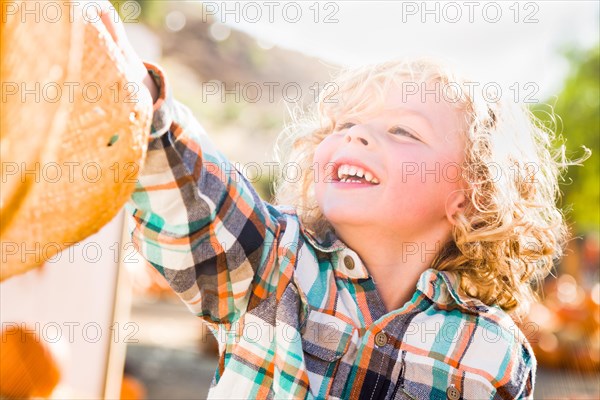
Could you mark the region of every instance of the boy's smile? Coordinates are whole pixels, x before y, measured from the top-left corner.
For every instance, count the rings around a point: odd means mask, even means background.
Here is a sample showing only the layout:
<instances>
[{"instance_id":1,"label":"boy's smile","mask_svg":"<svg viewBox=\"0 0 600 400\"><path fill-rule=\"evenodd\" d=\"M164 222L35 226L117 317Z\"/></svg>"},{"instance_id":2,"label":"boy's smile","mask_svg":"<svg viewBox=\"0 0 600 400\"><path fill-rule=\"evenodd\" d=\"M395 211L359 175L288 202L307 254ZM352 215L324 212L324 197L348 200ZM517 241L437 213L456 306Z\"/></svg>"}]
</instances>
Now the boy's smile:
<instances>
[{"instance_id":1,"label":"boy's smile","mask_svg":"<svg viewBox=\"0 0 600 400\"><path fill-rule=\"evenodd\" d=\"M333 161L334 165L333 170L334 172L331 177L332 182L346 184L340 186L342 187L357 183L364 186L377 185L380 183L377 175L361 162L350 158L339 158Z\"/></svg>"}]
</instances>

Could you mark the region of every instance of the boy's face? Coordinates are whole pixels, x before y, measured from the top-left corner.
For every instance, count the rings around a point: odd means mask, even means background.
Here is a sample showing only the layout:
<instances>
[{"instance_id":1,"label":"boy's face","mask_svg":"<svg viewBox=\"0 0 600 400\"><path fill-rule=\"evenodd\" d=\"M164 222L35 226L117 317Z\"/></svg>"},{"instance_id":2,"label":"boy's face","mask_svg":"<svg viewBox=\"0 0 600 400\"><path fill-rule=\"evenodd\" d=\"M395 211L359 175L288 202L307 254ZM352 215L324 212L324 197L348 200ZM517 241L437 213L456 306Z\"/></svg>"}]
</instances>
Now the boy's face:
<instances>
[{"instance_id":1,"label":"boy's face","mask_svg":"<svg viewBox=\"0 0 600 400\"><path fill-rule=\"evenodd\" d=\"M319 144L314 155L315 169L318 174L315 185L316 198L325 217L338 230L347 227L373 226L378 225L387 231L417 237L422 230L432 229L445 219L448 205L460 190L461 167L463 163L465 146L462 132L466 129L463 113L445 100L443 96L434 94L434 84L418 84L422 90L415 94L404 94L402 85L392 88L386 97L384 108L355 120L339 120L334 131ZM363 177L348 178L359 182L343 181L346 176L357 173Z\"/></svg>"}]
</instances>

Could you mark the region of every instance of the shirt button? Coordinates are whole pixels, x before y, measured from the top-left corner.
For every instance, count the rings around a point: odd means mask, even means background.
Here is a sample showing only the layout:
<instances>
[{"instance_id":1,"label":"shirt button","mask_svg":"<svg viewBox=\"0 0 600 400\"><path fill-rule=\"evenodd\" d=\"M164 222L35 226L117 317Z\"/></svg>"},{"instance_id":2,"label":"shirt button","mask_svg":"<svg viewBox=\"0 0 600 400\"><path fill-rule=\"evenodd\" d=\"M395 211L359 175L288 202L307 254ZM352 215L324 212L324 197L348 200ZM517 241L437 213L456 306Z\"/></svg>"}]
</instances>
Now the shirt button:
<instances>
[{"instance_id":1,"label":"shirt button","mask_svg":"<svg viewBox=\"0 0 600 400\"><path fill-rule=\"evenodd\" d=\"M452 385L448 387L446 391L447 399L452 400L459 400L460 398L460 393L458 389L453 385Z\"/></svg>"},{"instance_id":2,"label":"shirt button","mask_svg":"<svg viewBox=\"0 0 600 400\"><path fill-rule=\"evenodd\" d=\"M388 340L387 335L382 331L381 331L377 333L375 337L375 343L378 347L382 347L386 345Z\"/></svg>"},{"instance_id":3,"label":"shirt button","mask_svg":"<svg viewBox=\"0 0 600 400\"><path fill-rule=\"evenodd\" d=\"M350 256L348 255L344 257L344 264L348 270L353 270L355 266L355 264L354 259Z\"/></svg>"}]
</instances>

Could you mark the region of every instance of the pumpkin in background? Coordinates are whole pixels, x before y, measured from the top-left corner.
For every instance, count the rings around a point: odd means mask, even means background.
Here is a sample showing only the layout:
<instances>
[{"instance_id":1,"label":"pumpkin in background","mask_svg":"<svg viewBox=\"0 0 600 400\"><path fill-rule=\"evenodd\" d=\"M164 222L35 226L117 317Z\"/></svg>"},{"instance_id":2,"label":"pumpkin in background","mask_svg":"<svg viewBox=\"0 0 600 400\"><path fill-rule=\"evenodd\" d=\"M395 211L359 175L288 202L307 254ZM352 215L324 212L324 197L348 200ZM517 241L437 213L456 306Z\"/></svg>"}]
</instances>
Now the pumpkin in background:
<instances>
[{"instance_id":1,"label":"pumpkin in background","mask_svg":"<svg viewBox=\"0 0 600 400\"><path fill-rule=\"evenodd\" d=\"M124 374L121 389L120 400L141 400L146 398L146 390L144 385L138 380L128 374Z\"/></svg>"},{"instance_id":2,"label":"pumpkin in background","mask_svg":"<svg viewBox=\"0 0 600 400\"><path fill-rule=\"evenodd\" d=\"M0 368L0 396L11 398L49 397L60 379L60 373L58 367L47 346L41 340L40 336L32 334L33 329L17 327L10 327L3 330L1 335Z\"/></svg>"},{"instance_id":3,"label":"pumpkin in background","mask_svg":"<svg viewBox=\"0 0 600 400\"><path fill-rule=\"evenodd\" d=\"M572 275L562 274L556 279L547 280L544 290L546 295L542 303L533 304L530 313L520 327L530 342L540 366L574 370L582 373L586 372L597 373L600 369L600 283L596 283L591 289L584 288Z\"/></svg>"}]
</instances>

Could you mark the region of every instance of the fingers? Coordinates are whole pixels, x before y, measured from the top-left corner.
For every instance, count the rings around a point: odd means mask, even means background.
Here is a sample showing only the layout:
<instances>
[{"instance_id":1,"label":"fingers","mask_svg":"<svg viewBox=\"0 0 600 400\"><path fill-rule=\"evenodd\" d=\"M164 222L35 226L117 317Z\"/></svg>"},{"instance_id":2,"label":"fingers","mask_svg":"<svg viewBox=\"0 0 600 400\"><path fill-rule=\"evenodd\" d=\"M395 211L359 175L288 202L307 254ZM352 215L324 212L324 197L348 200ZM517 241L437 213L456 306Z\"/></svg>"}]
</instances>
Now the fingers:
<instances>
[{"instance_id":1,"label":"fingers","mask_svg":"<svg viewBox=\"0 0 600 400\"><path fill-rule=\"evenodd\" d=\"M110 1L106 0L86 0L85 2L93 6L86 8L86 12L95 14L93 15L88 15L88 21L95 23L101 23L110 35L113 40L118 46L122 48L128 44L127 36L117 11Z\"/></svg>"},{"instance_id":2,"label":"fingers","mask_svg":"<svg viewBox=\"0 0 600 400\"><path fill-rule=\"evenodd\" d=\"M101 21L104 25L111 36L114 42L118 44L119 40L118 34L117 34L114 23L112 22L113 18L110 14L110 12L106 12L102 11L101 16L100 14Z\"/></svg>"},{"instance_id":3,"label":"fingers","mask_svg":"<svg viewBox=\"0 0 600 400\"><path fill-rule=\"evenodd\" d=\"M113 5L107 0L97 0L96 4L98 4L101 12L100 17L102 22L105 26L116 44L120 46L127 43L127 39L126 34L121 21L117 12Z\"/></svg>"},{"instance_id":4,"label":"fingers","mask_svg":"<svg viewBox=\"0 0 600 400\"><path fill-rule=\"evenodd\" d=\"M94 7L89 7L89 9L93 9L100 14L98 18L94 18L95 22L103 27L111 37L113 41L124 57L128 73L128 77L133 81L141 83L143 79L148 73L141 60L133 48L127 37L124 26L120 19L116 10L112 4L107 0L92 0L88 2L95 4Z\"/></svg>"},{"instance_id":5,"label":"fingers","mask_svg":"<svg viewBox=\"0 0 600 400\"><path fill-rule=\"evenodd\" d=\"M93 4L94 2L100 10L102 15L108 15L112 14L114 21L120 23L120 19L119 19L117 11L109 0L93 0Z\"/></svg>"}]
</instances>

